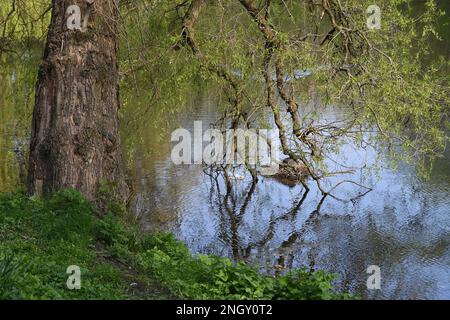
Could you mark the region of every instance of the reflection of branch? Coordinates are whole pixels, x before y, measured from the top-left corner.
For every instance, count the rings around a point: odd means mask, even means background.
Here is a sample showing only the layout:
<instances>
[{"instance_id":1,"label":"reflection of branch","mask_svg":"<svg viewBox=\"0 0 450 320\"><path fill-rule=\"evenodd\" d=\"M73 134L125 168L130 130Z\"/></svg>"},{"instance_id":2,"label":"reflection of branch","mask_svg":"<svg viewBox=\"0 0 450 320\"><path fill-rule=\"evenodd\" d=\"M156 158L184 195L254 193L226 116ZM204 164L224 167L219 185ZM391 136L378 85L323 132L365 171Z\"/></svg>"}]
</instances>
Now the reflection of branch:
<instances>
[{"instance_id":1,"label":"reflection of branch","mask_svg":"<svg viewBox=\"0 0 450 320\"><path fill-rule=\"evenodd\" d=\"M282 220L289 220L287 219L293 220L296 216L305 200L309 192L309 189L305 189L305 191L297 204L293 206L294 207L284 214L270 221L269 226L266 232L266 236L255 244L252 246L257 246L261 247L264 245L273 238L274 233L274 229L276 225L276 223Z\"/></svg>"},{"instance_id":2,"label":"reflection of branch","mask_svg":"<svg viewBox=\"0 0 450 320\"><path fill-rule=\"evenodd\" d=\"M341 181L332 187L329 191L330 192L337 188L339 186L344 183L347 183L354 184L362 188L366 189L366 191L362 193L360 193L356 196L355 197L348 200L352 202L361 197L362 197L372 191L373 189L360 184L354 181L350 180L344 180L342 181ZM346 200L342 200L340 201L344 201Z\"/></svg>"},{"instance_id":3,"label":"reflection of branch","mask_svg":"<svg viewBox=\"0 0 450 320\"><path fill-rule=\"evenodd\" d=\"M306 227L307 227L315 223L319 219L319 215L321 207L327 195L323 195L318 204L315 210L311 212L307 220L305 220L304 225L302 229L294 232L290 236L287 240L282 243L278 250L281 253L277 260L277 264L275 267L275 274L279 274L283 270L288 268L292 268L292 266L294 257L293 253L289 254L289 261L285 264L285 254L282 253L294 245L298 240L302 238L306 231ZM312 257L312 252L310 252L310 265L311 271L315 264L314 260Z\"/></svg>"},{"instance_id":4,"label":"reflection of branch","mask_svg":"<svg viewBox=\"0 0 450 320\"><path fill-rule=\"evenodd\" d=\"M221 221L220 226L220 237L225 241L229 241L234 259L237 260L247 258L250 252L249 248L245 249L240 248L239 231L239 227L241 223L256 187L256 182L252 181L241 206L239 210L237 208L237 200L232 193L233 189L231 184L226 183L226 191L224 195L221 194L219 182L219 177L226 172L225 171L221 173L217 172L210 175L212 182L211 186L216 185L216 197ZM214 189L211 187L210 198L212 200L214 193ZM229 219L224 219L226 215ZM244 255L240 254L245 251ZM215 170L212 167L211 170Z\"/></svg>"},{"instance_id":5,"label":"reflection of branch","mask_svg":"<svg viewBox=\"0 0 450 320\"><path fill-rule=\"evenodd\" d=\"M214 171L214 168L210 168L211 186L210 198L212 207L217 208L219 212L220 226L219 236L224 242L229 244L232 256L235 261L249 258L253 248L263 249L272 240L275 235L275 229L281 221L294 222L309 193L309 189L305 189L298 201L294 202L291 208L281 215L271 219L267 227L264 232L264 236L260 240L243 245L239 231L242 222L256 188L256 183L252 183L245 192L242 204L238 205L239 198L233 195L233 188L226 185L226 190L225 195L221 193L219 178L225 179L222 172ZM302 240L306 232L321 219L320 211L328 193L321 197L314 210L312 211L304 222L302 228L291 233L286 240L282 242L278 249L279 254L276 260L275 273L279 273L288 268L292 267L294 257L293 253L285 254L295 243ZM330 192L343 183L346 182L357 184L358 183L346 180L341 182L333 187ZM314 258L311 252L310 258L310 267L313 268L314 264ZM216 198L217 207L213 205L213 198Z\"/></svg>"}]
</instances>

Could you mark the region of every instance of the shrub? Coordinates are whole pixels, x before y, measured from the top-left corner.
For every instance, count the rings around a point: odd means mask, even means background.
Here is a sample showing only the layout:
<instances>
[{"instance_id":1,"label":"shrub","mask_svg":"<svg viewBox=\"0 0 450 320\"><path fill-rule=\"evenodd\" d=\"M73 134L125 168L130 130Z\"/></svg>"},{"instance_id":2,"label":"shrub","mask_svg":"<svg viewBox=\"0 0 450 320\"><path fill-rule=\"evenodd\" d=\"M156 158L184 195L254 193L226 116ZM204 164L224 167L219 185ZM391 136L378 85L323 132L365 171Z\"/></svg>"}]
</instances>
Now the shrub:
<instances>
[{"instance_id":1,"label":"shrub","mask_svg":"<svg viewBox=\"0 0 450 320\"><path fill-rule=\"evenodd\" d=\"M142 252L138 254L138 262L140 266L152 273L178 295L184 298L195 299L336 299L348 297L346 295L335 293L332 285L335 275L322 271L309 271L305 269L295 270L284 275L275 277L262 274L255 268L243 263L233 263L229 258L202 255L192 256L187 248L182 242L175 240L171 234L147 235L143 240Z\"/></svg>"}]
</instances>

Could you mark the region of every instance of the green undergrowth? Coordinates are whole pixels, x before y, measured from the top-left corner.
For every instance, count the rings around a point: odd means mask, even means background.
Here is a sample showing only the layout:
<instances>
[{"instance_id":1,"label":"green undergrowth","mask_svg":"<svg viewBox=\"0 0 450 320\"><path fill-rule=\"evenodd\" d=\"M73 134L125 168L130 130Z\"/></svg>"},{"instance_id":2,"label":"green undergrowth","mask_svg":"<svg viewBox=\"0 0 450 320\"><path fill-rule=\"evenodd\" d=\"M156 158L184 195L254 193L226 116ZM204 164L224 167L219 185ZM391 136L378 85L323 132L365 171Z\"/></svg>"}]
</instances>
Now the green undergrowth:
<instances>
[{"instance_id":1,"label":"green undergrowth","mask_svg":"<svg viewBox=\"0 0 450 320\"><path fill-rule=\"evenodd\" d=\"M120 205L113 203L107 206L101 216L79 192L66 189L48 198L27 197L22 194L0 194L0 299L332 299L351 298L348 294L334 293L332 283L335 276L322 271L311 272L301 269L276 277L261 274L257 269L243 263L234 263L227 258L205 255L192 255L184 244L169 234L145 234L140 231L132 216ZM67 268L72 265L79 266L81 271L81 289L69 290L66 284L68 277Z\"/></svg>"}]
</instances>

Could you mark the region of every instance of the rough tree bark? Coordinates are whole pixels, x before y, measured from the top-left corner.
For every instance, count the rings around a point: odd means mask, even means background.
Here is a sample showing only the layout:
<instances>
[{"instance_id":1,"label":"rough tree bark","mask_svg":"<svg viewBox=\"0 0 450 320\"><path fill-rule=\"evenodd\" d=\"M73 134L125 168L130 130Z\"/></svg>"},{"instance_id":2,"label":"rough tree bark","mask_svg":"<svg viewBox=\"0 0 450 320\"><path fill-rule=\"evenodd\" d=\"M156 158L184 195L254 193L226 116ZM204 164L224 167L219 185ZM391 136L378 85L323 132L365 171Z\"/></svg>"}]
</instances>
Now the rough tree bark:
<instances>
[{"instance_id":1,"label":"rough tree bark","mask_svg":"<svg viewBox=\"0 0 450 320\"><path fill-rule=\"evenodd\" d=\"M28 186L30 194L45 195L63 188L73 188L78 190L93 201L100 182L113 182L119 192L121 199L125 200L129 192L124 177L122 158L118 128L118 118L119 100L117 55L118 51L118 0L52 0L52 17L48 32L47 41L43 59L39 72L36 87L35 109L33 115L29 165ZM81 22L82 30L69 30L67 20L70 15L67 10L70 5L78 5L81 10Z\"/></svg>"}]
</instances>

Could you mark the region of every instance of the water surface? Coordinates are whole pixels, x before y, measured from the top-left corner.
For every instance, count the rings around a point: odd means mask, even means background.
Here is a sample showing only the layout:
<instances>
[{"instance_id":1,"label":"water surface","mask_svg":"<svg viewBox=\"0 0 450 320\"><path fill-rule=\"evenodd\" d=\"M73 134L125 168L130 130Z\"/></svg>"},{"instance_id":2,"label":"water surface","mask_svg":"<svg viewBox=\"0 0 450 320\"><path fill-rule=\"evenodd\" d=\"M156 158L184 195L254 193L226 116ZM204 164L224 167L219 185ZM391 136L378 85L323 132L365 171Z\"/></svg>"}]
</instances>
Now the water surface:
<instances>
[{"instance_id":1,"label":"water surface","mask_svg":"<svg viewBox=\"0 0 450 320\"><path fill-rule=\"evenodd\" d=\"M137 192L137 211L146 230L164 230L172 232L180 239L186 242L192 251L227 256L237 261L244 260L259 266L264 272L275 273L297 267L320 268L339 274L338 287L351 291L365 298L450 299L450 218L450 156L437 162L430 180L424 181L418 177L413 167L405 165L393 170L388 162L378 156L380 151L348 144L343 147L337 159L358 169L354 174L340 175L327 181L329 187L341 180L350 179L374 189L369 194L352 201L341 202L328 197L321 203L322 194L310 183L311 189L307 194L301 185L292 187L281 184L273 179L264 177L254 186L249 175L243 180L234 181L232 190L228 194L222 178L215 179L204 173L200 165L174 165L170 159L170 147L163 147L166 151L152 158L138 157L135 169L135 185ZM206 127L217 118L214 105L205 98L196 110L180 116L180 121L185 128L192 129L194 120L203 120ZM380 265L382 277L382 290L368 290L366 286L368 265ZM352 199L364 190L351 184L344 184L334 192L342 199ZM336 110L331 108L329 116L334 117Z\"/></svg>"}]
</instances>

